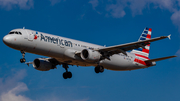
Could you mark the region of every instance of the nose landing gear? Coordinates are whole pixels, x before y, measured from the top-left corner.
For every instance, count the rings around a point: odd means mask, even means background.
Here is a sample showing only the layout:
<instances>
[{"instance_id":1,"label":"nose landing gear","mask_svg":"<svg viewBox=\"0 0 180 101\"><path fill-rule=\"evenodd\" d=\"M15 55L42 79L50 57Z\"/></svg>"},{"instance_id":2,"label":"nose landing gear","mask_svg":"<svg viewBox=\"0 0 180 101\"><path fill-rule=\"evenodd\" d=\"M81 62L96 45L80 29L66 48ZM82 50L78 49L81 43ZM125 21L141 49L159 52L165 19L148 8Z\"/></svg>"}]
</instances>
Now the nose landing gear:
<instances>
[{"instance_id":1,"label":"nose landing gear","mask_svg":"<svg viewBox=\"0 0 180 101\"><path fill-rule=\"evenodd\" d=\"M26 52L22 51L21 52L23 58L20 59L21 64L22 63L25 63L26 61L25 57L24 59L25 55L25 53Z\"/></svg>"},{"instance_id":2,"label":"nose landing gear","mask_svg":"<svg viewBox=\"0 0 180 101\"><path fill-rule=\"evenodd\" d=\"M64 79L71 78L72 78L72 73L68 71L68 67L69 68L67 64L63 64L64 65L62 65L64 69L65 67L66 72L63 73L63 77Z\"/></svg>"}]
</instances>

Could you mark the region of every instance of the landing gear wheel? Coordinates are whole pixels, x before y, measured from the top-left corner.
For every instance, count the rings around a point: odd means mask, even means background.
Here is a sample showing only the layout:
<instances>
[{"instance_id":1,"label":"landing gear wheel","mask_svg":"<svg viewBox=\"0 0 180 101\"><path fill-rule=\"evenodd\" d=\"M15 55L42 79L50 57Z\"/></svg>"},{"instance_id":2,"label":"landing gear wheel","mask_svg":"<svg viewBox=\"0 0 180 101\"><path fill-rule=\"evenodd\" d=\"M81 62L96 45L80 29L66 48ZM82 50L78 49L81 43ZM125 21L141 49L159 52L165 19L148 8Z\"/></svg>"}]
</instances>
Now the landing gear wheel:
<instances>
[{"instance_id":1,"label":"landing gear wheel","mask_svg":"<svg viewBox=\"0 0 180 101\"><path fill-rule=\"evenodd\" d=\"M68 78L72 78L72 73L71 72L67 72L67 76Z\"/></svg>"},{"instance_id":2,"label":"landing gear wheel","mask_svg":"<svg viewBox=\"0 0 180 101\"><path fill-rule=\"evenodd\" d=\"M98 67L94 67L96 68L94 69L96 73L99 73L99 66L96 66Z\"/></svg>"},{"instance_id":3,"label":"landing gear wheel","mask_svg":"<svg viewBox=\"0 0 180 101\"><path fill-rule=\"evenodd\" d=\"M24 58L20 59L21 64L22 63L25 63L27 61L25 60L27 59Z\"/></svg>"},{"instance_id":4,"label":"landing gear wheel","mask_svg":"<svg viewBox=\"0 0 180 101\"><path fill-rule=\"evenodd\" d=\"M63 75L64 80L65 79L70 78L72 77L72 73L70 72L64 72Z\"/></svg>"},{"instance_id":5,"label":"landing gear wheel","mask_svg":"<svg viewBox=\"0 0 180 101\"><path fill-rule=\"evenodd\" d=\"M96 66L98 67L94 67L96 68L94 69L96 73L103 73L104 71L104 67L102 66Z\"/></svg>"},{"instance_id":6,"label":"landing gear wheel","mask_svg":"<svg viewBox=\"0 0 180 101\"><path fill-rule=\"evenodd\" d=\"M67 72L64 72L63 74L63 78L66 79L67 79Z\"/></svg>"},{"instance_id":7,"label":"landing gear wheel","mask_svg":"<svg viewBox=\"0 0 180 101\"><path fill-rule=\"evenodd\" d=\"M103 73L104 71L104 67L102 66L101 65L99 69L100 73Z\"/></svg>"},{"instance_id":8,"label":"landing gear wheel","mask_svg":"<svg viewBox=\"0 0 180 101\"><path fill-rule=\"evenodd\" d=\"M63 77L64 79L71 78L72 78L72 73L68 71L68 67L69 69L68 64L62 64L63 68L65 68L66 72L63 73Z\"/></svg>"},{"instance_id":9,"label":"landing gear wheel","mask_svg":"<svg viewBox=\"0 0 180 101\"><path fill-rule=\"evenodd\" d=\"M26 61L25 57L24 59L25 55L25 53L22 49L21 53L22 55L22 59L20 59L21 64L22 63L25 63Z\"/></svg>"}]
</instances>

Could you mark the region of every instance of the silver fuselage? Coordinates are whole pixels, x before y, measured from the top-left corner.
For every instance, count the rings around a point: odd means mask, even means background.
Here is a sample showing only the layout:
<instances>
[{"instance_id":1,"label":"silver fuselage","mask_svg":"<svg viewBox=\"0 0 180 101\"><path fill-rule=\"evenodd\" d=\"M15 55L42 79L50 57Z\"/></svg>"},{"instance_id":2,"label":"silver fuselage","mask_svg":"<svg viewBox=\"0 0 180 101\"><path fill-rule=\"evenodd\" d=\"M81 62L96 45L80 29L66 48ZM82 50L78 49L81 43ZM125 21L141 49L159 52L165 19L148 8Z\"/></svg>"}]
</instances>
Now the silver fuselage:
<instances>
[{"instance_id":1,"label":"silver fuselage","mask_svg":"<svg viewBox=\"0 0 180 101\"><path fill-rule=\"evenodd\" d=\"M3 40L6 45L14 49L31 53L45 56L49 57L54 58L60 62L61 63L66 63L70 65L85 66L97 66L98 64L96 62L92 63L85 61L81 58L75 55L76 52L80 52L84 49L90 49L94 50L96 49L103 48L103 46L93 44L80 41L67 38L63 37L35 31L26 29L15 29L11 31L18 31L22 33L21 35L19 34L9 34L4 37ZM147 68L147 66L141 64L134 61L136 57L135 54L127 52L127 56L121 53L120 54L116 54L110 57L110 60L108 59L101 60L99 63L101 65L105 68L107 69L119 71L128 70L132 70L136 69Z\"/></svg>"}]
</instances>

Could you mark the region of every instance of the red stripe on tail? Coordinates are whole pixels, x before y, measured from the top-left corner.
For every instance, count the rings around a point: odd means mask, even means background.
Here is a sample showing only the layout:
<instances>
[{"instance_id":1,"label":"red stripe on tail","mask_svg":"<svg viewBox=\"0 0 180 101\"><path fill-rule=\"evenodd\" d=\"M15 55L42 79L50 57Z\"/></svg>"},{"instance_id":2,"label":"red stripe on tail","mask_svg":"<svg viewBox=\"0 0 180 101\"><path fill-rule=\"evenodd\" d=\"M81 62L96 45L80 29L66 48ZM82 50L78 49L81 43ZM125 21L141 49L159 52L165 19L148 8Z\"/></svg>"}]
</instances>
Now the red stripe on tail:
<instances>
[{"instance_id":1,"label":"red stripe on tail","mask_svg":"<svg viewBox=\"0 0 180 101\"><path fill-rule=\"evenodd\" d=\"M151 35L147 34L147 37L145 37L151 39Z\"/></svg>"},{"instance_id":2,"label":"red stripe on tail","mask_svg":"<svg viewBox=\"0 0 180 101\"><path fill-rule=\"evenodd\" d=\"M136 62L146 66L151 66L151 64L147 62L145 62L141 60L135 58L134 62Z\"/></svg>"},{"instance_id":3,"label":"red stripe on tail","mask_svg":"<svg viewBox=\"0 0 180 101\"><path fill-rule=\"evenodd\" d=\"M147 49L143 49L142 52L149 53L149 50Z\"/></svg>"},{"instance_id":4,"label":"red stripe on tail","mask_svg":"<svg viewBox=\"0 0 180 101\"><path fill-rule=\"evenodd\" d=\"M152 28L149 28L149 31L152 32Z\"/></svg>"}]
</instances>

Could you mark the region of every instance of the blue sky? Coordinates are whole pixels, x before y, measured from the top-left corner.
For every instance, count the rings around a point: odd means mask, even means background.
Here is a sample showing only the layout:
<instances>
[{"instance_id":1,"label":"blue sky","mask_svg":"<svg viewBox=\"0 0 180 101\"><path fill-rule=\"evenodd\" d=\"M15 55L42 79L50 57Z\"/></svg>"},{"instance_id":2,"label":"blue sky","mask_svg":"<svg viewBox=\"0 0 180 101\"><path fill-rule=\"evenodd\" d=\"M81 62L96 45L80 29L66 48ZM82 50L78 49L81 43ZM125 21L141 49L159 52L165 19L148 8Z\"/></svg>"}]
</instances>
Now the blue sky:
<instances>
[{"instance_id":1,"label":"blue sky","mask_svg":"<svg viewBox=\"0 0 180 101\"><path fill-rule=\"evenodd\" d=\"M151 43L150 54L151 59L166 56L175 55L180 56L180 0L42 0L0 0L0 29L1 33L0 35L1 39L12 29L25 27L29 29L35 30L84 41L97 44L110 46L137 41L144 28L148 27L152 28L152 37L155 37L172 34L171 40L166 39ZM65 70L59 65L57 69L46 72L37 71L31 65L30 67L20 63L21 53L8 47L1 41L0 43L1 47L0 54L1 52L0 65L0 101L111 101L130 101L134 100L141 101L179 101L180 99L179 93L180 93L180 61L179 57L172 59L157 62L157 66L152 67L145 69L130 71L115 71L105 70L105 72L101 74L96 74L94 71L94 67L82 67L70 66L70 70L74 76L70 79L64 80L62 75ZM35 58L44 57L42 56L26 53L26 61L33 61Z\"/></svg>"}]
</instances>

